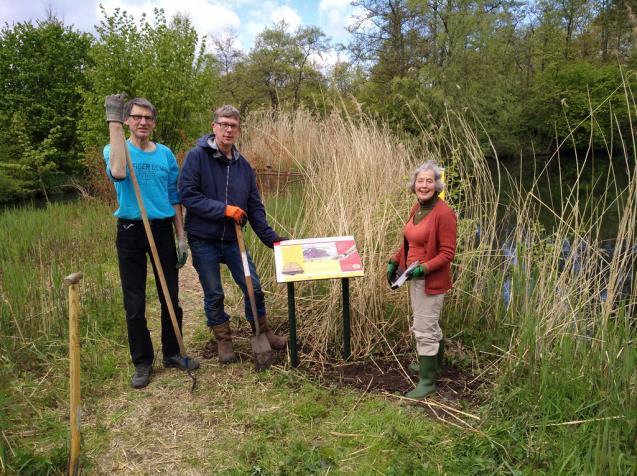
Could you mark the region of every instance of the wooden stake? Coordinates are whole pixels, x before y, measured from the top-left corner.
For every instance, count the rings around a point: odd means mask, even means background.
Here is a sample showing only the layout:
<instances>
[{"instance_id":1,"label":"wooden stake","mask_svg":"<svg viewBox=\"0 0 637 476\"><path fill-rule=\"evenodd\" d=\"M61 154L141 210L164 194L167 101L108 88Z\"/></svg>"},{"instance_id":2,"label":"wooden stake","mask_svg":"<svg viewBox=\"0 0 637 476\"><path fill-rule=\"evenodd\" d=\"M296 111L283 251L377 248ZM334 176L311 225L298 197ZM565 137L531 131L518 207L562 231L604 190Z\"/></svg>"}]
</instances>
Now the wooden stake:
<instances>
[{"instance_id":1,"label":"wooden stake","mask_svg":"<svg viewBox=\"0 0 637 476\"><path fill-rule=\"evenodd\" d=\"M74 273L64 278L64 284L68 286L69 302L69 350L70 372L70 423L71 437L70 454L68 464L67 473L72 476L79 474L80 434L81 405L80 402L80 353L79 330L79 314L80 310L79 293L79 283L83 276L82 273Z\"/></svg>"}]
</instances>

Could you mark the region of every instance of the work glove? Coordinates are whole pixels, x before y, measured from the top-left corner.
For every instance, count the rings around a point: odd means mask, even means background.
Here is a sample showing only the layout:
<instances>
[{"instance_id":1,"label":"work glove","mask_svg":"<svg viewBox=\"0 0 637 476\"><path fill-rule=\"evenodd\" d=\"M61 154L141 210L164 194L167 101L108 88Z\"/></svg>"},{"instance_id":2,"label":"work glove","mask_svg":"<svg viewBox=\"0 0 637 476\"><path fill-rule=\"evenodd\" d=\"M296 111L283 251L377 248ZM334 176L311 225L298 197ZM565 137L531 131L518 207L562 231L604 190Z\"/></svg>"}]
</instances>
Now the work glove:
<instances>
[{"instance_id":1,"label":"work glove","mask_svg":"<svg viewBox=\"0 0 637 476\"><path fill-rule=\"evenodd\" d=\"M245 211L239 207L231 205L227 205L225 211L225 216L232 219L241 226L244 226L247 222L247 215Z\"/></svg>"},{"instance_id":2,"label":"work glove","mask_svg":"<svg viewBox=\"0 0 637 476\"><path fill-rule=\"evenodd\" d=\"M398 266L399 266L397 262L393 260L390 260L387 265L387 281L390 286L391 286L397 276Z\"/></svg>"},{"instance_id":3,"label":"work glove","mask_svg":"<svg viewBox=\"0 0 637 476\"><path fill-rule=\"evenodd\" d=\"M106 96L105 101L106 118L107 122L115 122L124 123L124 104L128 95L123 93Z\"/></svg>"},{"instance_id":4,"label":"work glove","mask_svg":"<svg viewBox=\"0 0 637 476\"><path fill-rule=\"evenodd\" d=\"M177 252L177 261L176 268L179 269L183 267L187 260L189 247L188 248L187 240L185 236L179 237L178 241Z\"/></svg>"},{"instance_id":5,"label":"work glove","mask_svg":"<svg viewBox=\"0 0 637 476\"><path fill-rule=\"evenodd\" d=\"M278 235L277 234L274 240L273 240L271 245L268 246L273 249L274 245L274 243L290 240L289 239L288 237L282 237Z\"/></svg>"},{"instance_id":6,"label":"work glove","mask_svg":"<svg viewBox=\"0 0 637 476\"><path fill-rule=\"evenodd\" d=\"M425 276L428 272L428 269L426 265L422 264L417 266L407 274L409 280L414 279L421 278Z\"/></svg>"}]
</instances>

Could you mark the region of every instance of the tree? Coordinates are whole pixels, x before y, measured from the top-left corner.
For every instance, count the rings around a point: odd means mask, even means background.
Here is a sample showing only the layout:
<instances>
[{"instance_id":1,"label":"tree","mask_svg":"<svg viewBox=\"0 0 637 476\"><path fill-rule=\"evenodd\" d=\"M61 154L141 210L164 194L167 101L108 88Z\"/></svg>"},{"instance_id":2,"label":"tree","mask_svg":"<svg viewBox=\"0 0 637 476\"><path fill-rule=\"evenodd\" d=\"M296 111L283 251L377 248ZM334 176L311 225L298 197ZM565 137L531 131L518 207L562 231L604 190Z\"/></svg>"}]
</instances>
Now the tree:
<instances>
[{"instance_id":1,"label":"tree","mask_svg":"<svg viewBox=\"0 0 637 476\"><path fill-rule=\"evenodd\" d=\"M284 104L296 109L301 103L308 102L312 95L320 90L327 81L313 63L312 59L321 55L329 49L329 43L324 34L317 27L301 27L294 32L289 32L287 24L283 21L269 28L265 28L256 38L254 47L244 59L235 63L231 72L226 75L226 83L236 92L234 98L238 101L240 110L244 111L253 105L268 105L276 110Z\"/></svg>"},{"instance_id":2,"label":"tree","mask_svg":"<svg viewBox=\"0 0 637 476\"><path fill-rule=\"evenodd\" d=\"M254 74L255 81L253 85L256 91L260 91L267 96L272 107L277 108L280 102L280 97L291 85L294 74L294 68L296 48L291 35L286 31L287 25L283 20L272 28L267 28L257 36L254 47L249 53L249 71Z\"/></svg>"},{"instance_id":3,"label":"tree","mask_svg":"<svg viewBox=\"0 0 637 476\"><path fill-rule=\"evenodd\" d=\"M364 9L364 13L352 27L354 56L367 61L374 60L369 68L369 81L361 86L357 96L368 109L378 114L394 127L416 134L427 128L442 123L448 107L470 111L487 128L487 132L503 144L502 131L510 135L513 114L518 113L515 76L516 66L512 55L506 52L512 49L514 36L515 4L509 0L395 0L384 2L377 0L359 0L356 4Z\"/></svg>"},{"instance_id":4,"label":"tree","mask_svg":"<svg viewBox=\"0 0 637 476\"><path fill-rule=\"evenodd\" d=\"M232 74L238 64L245 59L245 55L240 49L235 46L237 38L236 33L232 32L224 36L213 38L213 45L215 50L216 56L221 68L221 76L229 80L224 83L224 90L220 94L229 94L230 101L223 102L236 102L239 100L238 93L238 84L232 80Z\"/></svg>"},{"instance_id":5,"label":"tree","mask_svg":"<svg viewBox=\"0 0 637 476\"><path fill-rule=\"evenodd\" d=\"M235 65L245 57L245 56L241 50L235 46L238 37L236 33L232 32L222 37L217 37L213 38L213 45L215 49L217 58L221 65L221 74L224 75L230 74L233 70Z\"/></svg>"},{"instance_id":6,"label":"tree","mask_svg":"<svg viewBox=\"0 0 637 476\"><path fill-rule=\"evenodd\" d=\"M189 19L183 16L175 16L168 24L162 10L155 9L152 23L143 15L138 25L125 11L117 10L110 17L102 7L104 17L97 29L98 38L91 52L93 66L87 73L90 88L84 93L84 106L82 114L82 140L86 147L101 145L107 142L108 136L103 117L103 102L106 95L118 92L125 92L131 97L144 96L155 105L159 113L158 126L154 138L176 151L208 127L211 109L214 105L217 92L220 70L217 60L205 50L205 41L201 41Z\"/></svg>"},{"instance_id":7,"label":"tree","mask_svg":"<svg viewBox=\"0 0 637 476\"><path fill-rule=\"evenodd\" d=\"M352 54L357 61L365 63L372 62L372 77L379 82L387 82L396 77L405 77L410 71L414 71L423 64L428 55L428 45L424 40L423 33L426 28L423 22L424 19L408 0L357 0L352 4L363 9L363 13L349 29L354 39L349 47Z\"/></svg>"},{"instance_id":8,"label":"tree","mask_svg":"<svg viewBox=\"0 0 637 476\"><path fill-rule=\"evenodd\" d=\"M5 181L16 184L15 195L29 194L36 188L43 191L57 180L77 172L81 167L82 148L78 138L77 123L81 108L81 93L87 83L85 75L86 68L90 66L89 51L92 41L90 35L78 32L66 27L56 18L52 16L43 21L19 23L10 28L6 23L0 32L0 163L8 164L0 168L0 175L5 174ZM22 174L24 162L40 165L34 166L38 171L35 176L26 177Z\"/></svg>"},{"instance_id":9,"label":"tree","mask_svg":"<svg viewBox=\"0 0 637 476\"><path fill-rule=\"evenodd\" d=\"M329 47L329 44L324 33L317 27L310 26L308 27L300 27L295 34L293 39L298 48L296 69L297 71L293 86L293 109L296 109L299 104L299 94L304 81L307 76L311 75L316 72L307 66L311 55L321 56Z\"/></svg>"}]
</instances>

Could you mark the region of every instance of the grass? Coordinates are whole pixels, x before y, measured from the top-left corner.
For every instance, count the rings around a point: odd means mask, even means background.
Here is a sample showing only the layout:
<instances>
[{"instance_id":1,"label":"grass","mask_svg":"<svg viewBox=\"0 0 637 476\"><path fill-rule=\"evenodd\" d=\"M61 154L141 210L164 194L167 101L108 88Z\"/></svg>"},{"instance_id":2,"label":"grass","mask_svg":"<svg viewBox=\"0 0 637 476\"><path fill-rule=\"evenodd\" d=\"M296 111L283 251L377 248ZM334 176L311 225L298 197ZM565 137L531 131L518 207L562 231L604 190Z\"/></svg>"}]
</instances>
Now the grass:
<instances>
[{"instance_id":1,"label":"grass","mask_svg":"<svg viewBox=\"0 0 637 476\"><path fill-rule=\"evenodd\" d=\"M497 386L484 389L490 393L483 406L469 410L482 418L478 425L459 428L432 420L418 407L403 404L397 400L336 386L303 368L298 373L279 366L263 374L255 374L249 362L225 368L206 360L199 375L199 389L191 397L185 377L178 373L158 370L150 387L141 393L127 387L130 371L114 267L113 256L102 255L102 246L111 246L112 230L97 225L108 221L110 212L89 202L80 202L47 212L65 217L96 215L91 241L85 241L83 269L93 263L82 284L83 320L82 353L83 405L83 464L89 473L180 472L184 474L568 474L630 474L634 464L629 453L618 452L617 442L629 435L618 431L627 421L610 419L621 415L622 405L613 404L621 394L629 401L632 389L618 379L615 386L600 390L605 381L586 378L597 374L583 368L579 359L586 359L591 370L603 364L591 345L585 354L565 346L558 373L543 364L539 373L529 366L516 365L515 372L504 371ZM62 324L58 334L39 335L39 327L22 327L35 330L30 367L8 360L15 355L4 350L2 372L10 378L2 393L3 466L9 474L59 474L66 464L67 425L65 336ZM196 353L207 339L197 296L187 313L187 345ZM230 292L233 315L242 307L238 296ZM635 362L626 357L621 361L627 373L633 369ZM67 233L66 227L49 228L46 234ZM625 335L614 333L618 349L625 343ZM237 346L246 355L249 343L241 339ZM585 404L580 400L583 393L596 397ZM64 322L64 310L62 305L57 320ZM24 215L44 213L38 210L25 210ZM106 259L98 265L90 255ZM563 425L575 419L589 421ZM3 346L7 342L3 320ZM158 305L153 299L149 313ZM620 357L634 355L625 350ZM150 322L156 332L157 322Z\"/></svg>"},{"instance_id":2,"label":"grass","mask_svg":"<svg viewBox=\"0 0 637 476\"><path fill-rule=\"evenodd\" d=\"M0 251L2 265L0 314L0 369L3 384L0 393L2 404L0 452L2 467L10 473L41 474L58 470L66 465L66 436L68 426L63 416L68 391L67 374L68 317L62 279L73 271L81 270L86 274L83 282L81 326L83 355L82 374L84 389L92 389L115 372L114 350L119 348L118 342L122 339L122 327L118 326L120 305L117 280L110 253L111 242L107 233L108 216L104 207L93 201L70 204L55 204L43 209L21 209L2 212L0 216L0 238L5 245ZM99 395L89 391L86 396Z\"/></svg>"},{"instance_id":3,"label":"grass","mask_svg":"<svg viewBox=\"0 0 637 476\"><path fill-rule=\"evenodd\" d=\"M242 148L276 170L296 169L304 175L304 183L290 193L266 196L269 220L280 234L294 237L354 235L367 275L351 282L352 352L356 360L412 350L407 293L388 291L384 275L385 262L399 244L402 222L413 200L405 185L414 166L430 157L444 162L450 187L448 201L459 214L459 250L454 266L455 286L444 307L443 328L448 339L462 343L467 353L454 359L491 382L483 387L482 403L462 406L481 420L455 426L430 419L420 406L410 406L393 397L336 387L306 367L294 372L283 365L263 374L255 374L248 363L224 368L208 360L199 372L200 390L190 396L182 374L160 370L144 392L128 388L130 370L114 249L112 209L95 201L3 212L0 216L0 357L0 404L0 466L5 473L61 474L65 464L67 429L66 297L60 283L65 275L83 270L82 290L83 461L88 472L129 474L157 471L187 474L627 474L636 472L637 398L636 283L627 296L621 289L634 261L637 184L634 156L625 158L630 177L617 200L606 195L592 197L575 183L565 184L558 200L542 201L536 186L524 191L506 174L492 176L474 135L463 118L450 113L447 123L416 141L395 136L382 126L362 118L335 115L319 120L303 112L253 115ZM340 285L329 281L298 285L297 306L305 361L337 360L340 347ZM280 325L286 313L285 287L274 283L273 255L249 232L246 236L262 279L272 320ZM187 317L186 345L197 355L207 338L193 270L182 284L182 301ZM604 255L597 241L604 211L615 207L620 218L613 255ZM510 180L508 224L502 227L500 183ZM228 286L227 305L233 317L242 313L241 296ZM554 213L556 226L547 230L537 218L548 209ZM512 291L508 302L502 298L505 284ZM149 300L149 316L156 312L157 301ZM505 241L513 243L509 254L502 252ZM149 279L148 295L155 296L154 283ZM565 239L571 244L570 252L563 252ZM238 341L247 354L247 340ZM586 157L577 166L587 167Z\"/></svg>"}]
</instances>

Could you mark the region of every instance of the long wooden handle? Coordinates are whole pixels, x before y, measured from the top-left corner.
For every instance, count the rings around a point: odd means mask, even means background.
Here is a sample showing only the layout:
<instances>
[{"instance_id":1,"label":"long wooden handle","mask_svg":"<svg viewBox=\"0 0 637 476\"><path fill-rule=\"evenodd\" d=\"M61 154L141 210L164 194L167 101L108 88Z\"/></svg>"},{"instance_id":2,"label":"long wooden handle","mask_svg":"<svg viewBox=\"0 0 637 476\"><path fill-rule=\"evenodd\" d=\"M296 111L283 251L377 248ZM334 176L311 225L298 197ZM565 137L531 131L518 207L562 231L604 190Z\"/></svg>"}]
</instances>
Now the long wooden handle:
<instances>
[{"instance_id":1,"label":"long wooden handle","mask_svg":"<svg viewBox=\"0 0 637 476\"><path fill-rule=\"evenodd\" d=\"M246 285L253 315L253 319L255 324L255 333L257 337L260 335L260 329L258 320L256 302L247 256L243 235L240 225L235 222L235 227L238 244L240 249L246 282Z\"/></svg>"},{"instance_id":2,"label":"long wooden handle","mask_svg":"<svg viewBox=\"0 0 637 476\"><path fill-rule=\"evenodd\" d=\"M182 358L186 358L186 353L181 332L177 321L173 305L164 275L163 268L159 259L154 239L143 201L137 179L134 170L127 144L125 142L124 146L127 164L130 174L145 230L146 234L151 250L152 255L160 281L162 290L168 309L170 317L178 343L180 352Z\"/></svg>"}]
</instances>

